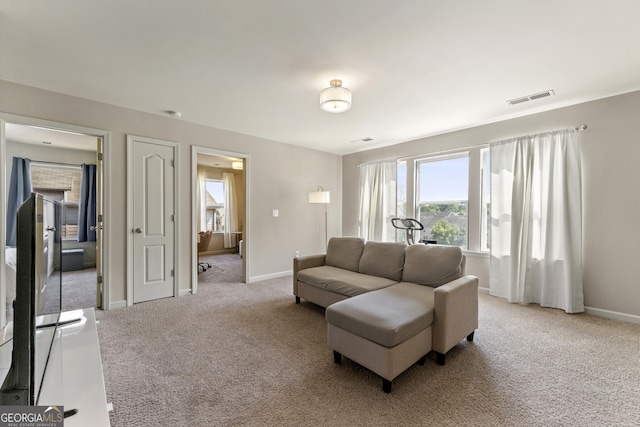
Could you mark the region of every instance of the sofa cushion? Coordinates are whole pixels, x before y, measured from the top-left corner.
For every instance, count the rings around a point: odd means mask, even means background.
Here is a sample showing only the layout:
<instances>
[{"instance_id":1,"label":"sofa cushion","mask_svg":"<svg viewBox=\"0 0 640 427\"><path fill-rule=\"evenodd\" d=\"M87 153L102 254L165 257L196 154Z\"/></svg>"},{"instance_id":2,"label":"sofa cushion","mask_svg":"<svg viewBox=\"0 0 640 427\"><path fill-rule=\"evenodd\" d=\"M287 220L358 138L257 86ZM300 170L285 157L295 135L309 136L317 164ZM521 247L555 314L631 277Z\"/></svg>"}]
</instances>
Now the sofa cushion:
<instances>
[{"instance_id":1,"label":"sofa cushion","mask_svg":"<svg viewBox=\"0 0 640 427\"><path fill-rule=\"evenodd\" d=\"M358 272L360 260L365 242L364 239L357 237L334 237L329 240L326 256L325 265L346 269L351 271Z\"/></svg>"},{"instance_id":2,"label":"sofa cushion","mask_svg":"<svg viewBox=\"0 0 640 427\"><path fill-rule=\"evenodd\" d=\"M365 274L388 278L399 282L401 280L404 262L406 243L381 242L369 241L365 245L360 259L359 268L359 272Z\"/></svg>"},{"instance_id":3,"label":"sofa cushion","mask_svg":"<svg viewBox=\"0 0 640 427\"><path fill-rule=\"evenodd\" d=\"M459 247L442 245L428 245L416 244L407 247L405 253L405 262L403 272L402 281L435 287L445 284L462 276L462 252Z\"/></svg>"},{"instance_id":4,"label":"sofa cushion","mask_svg":"<svg viewBox=\"0 0 640 427\"><path fill-rule=\"evenodd\" d=\"M332 304L326 310L325 315L328 322L333 325L386 347L392 347L407 340L432 324L434 308L434 288L408 283L401 283L384 289L364 294Z\"/></svg>"},{"instance_id":5,"label":"sofa cushion","mask_svg":"<svg viewBox=\"0 0 640 427\"><path fill-rule=\"evenodd\" d=\"M381 289L399 283L390 279L369 275L362 274L347 270L330 266L322 266L305 269L298 272L297 279L298 280L312 286L350 297L358 295L375 290Z\"/></svg>"}]
</instances>

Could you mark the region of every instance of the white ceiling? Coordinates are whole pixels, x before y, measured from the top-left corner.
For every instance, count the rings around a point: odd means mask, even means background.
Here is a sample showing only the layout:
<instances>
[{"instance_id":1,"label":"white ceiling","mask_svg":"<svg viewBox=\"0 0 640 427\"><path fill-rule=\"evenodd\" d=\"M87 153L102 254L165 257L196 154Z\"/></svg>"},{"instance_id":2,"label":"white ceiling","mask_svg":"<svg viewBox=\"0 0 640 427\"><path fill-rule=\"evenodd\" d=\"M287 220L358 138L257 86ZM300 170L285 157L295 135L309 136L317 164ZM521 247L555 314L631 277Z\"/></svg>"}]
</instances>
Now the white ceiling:
<instances>
[{"instance_id":1,"label":"white ceiling","mask_svg":"<svg viewBox=\"0 0 640 427\"><path fill-rule=\"evenodd\" d=\"M179 110L187 121L339 154L349 153L565 106L640 89L640 57L638 53L640 0L539 0L535 1L477 0L436 1L432 0L281 0L259 1L185 0L120 0L98 1L76 0L0 0L0 79L160 115L169 110ZM343 114L329 114L319 109L319 92L336 78L353 91L353 109ZM505 101L552 89L555 96L511 106ZM372 137L371 142L350 142Z\"/></svg>"},{"instance_id":2,"label":"white ceiling","mask_svg":"<svg viewBox=\"0 0 640 427\"><path fill-rule=\"evenodd\" d=\"M97 151L97 142L96 137L77 133L32 126L11 123L7 123L5 129L7 141L39 145L46 147L50 147L89 151Z\"/></svg>"}]
</instances>

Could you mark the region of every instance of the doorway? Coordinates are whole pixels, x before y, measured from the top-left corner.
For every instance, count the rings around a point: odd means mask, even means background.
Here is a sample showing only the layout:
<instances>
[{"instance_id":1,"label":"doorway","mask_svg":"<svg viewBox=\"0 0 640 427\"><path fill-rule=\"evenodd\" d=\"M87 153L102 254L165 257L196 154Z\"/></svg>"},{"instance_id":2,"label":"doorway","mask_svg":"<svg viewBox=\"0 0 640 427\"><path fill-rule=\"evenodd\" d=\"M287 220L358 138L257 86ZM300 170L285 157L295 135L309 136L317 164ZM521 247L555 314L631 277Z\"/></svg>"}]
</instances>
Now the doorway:
<instances>
[{"instance_id":1,"label":"doorway","mask_svg":"<svg viewBox=\"0 0 640 427\"><path fill-rule=\"evenodd\" d=\"M193 239L192 252L192 292L197 293L198 283L212 283L221 282L246 283L250 254L249 247L248 210L248 156L245 154L193 146L192 151L192 232Z\"/></svg>"},{"instance_id":2,"label":"doorway","mask_svg":"<svg viewBox=\"0 0 640 427\"><path fill-rule=\"evenodd\" d=\"M49 198L61 198L69 208L68 220L64 228L69 234L63 241L63 249L81 249L74 252L73 265L64 272L63 280L70 283L63 295L63 310L92 307L109 309L109 292L105 252L109 245L103 233L104 225L102 213L107 206L106 171L105 165L110 143L108 131L0 113L0 174L3 184L0 189L0 217L2 221L0 228L0 275L3 279L0 291L0 321L3 327L7 319L7 283L13 269L7 264L10 248L6 244L6 229L7 201L13 157L30 158L34 167L55 170L53 175L76 176L82 163L97 165L96 172L97 190L95 194L96 210L94 230L97 241L78 242L76 226L73 211L78 208L78 203L71 200L64 200L65 194L70 194L77 189L78 182L70 183L76 178L67 178L68 188L64 188L50 189ZM39 192L49 191L40 184L40 188L33 188ZM52 179L45 178L42 182L51 182ZM62 269L62 259L58 267ZM81 252L82 258L76 257Z\"/></svg>"}]
</instances>

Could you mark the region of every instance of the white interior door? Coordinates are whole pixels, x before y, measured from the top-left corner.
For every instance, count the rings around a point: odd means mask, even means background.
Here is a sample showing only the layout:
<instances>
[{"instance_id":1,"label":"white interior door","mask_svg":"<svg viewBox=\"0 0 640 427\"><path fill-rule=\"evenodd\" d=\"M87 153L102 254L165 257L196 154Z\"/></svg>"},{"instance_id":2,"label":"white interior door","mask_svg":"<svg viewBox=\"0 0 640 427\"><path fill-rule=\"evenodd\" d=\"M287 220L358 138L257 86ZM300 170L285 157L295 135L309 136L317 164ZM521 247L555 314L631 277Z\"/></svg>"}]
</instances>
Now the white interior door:
<instances>
[{"instance_id":1,"label":"white interior door","mask_svg":"<svg viewBox=\"0 0 640 427\"><path fill-rule=\"evenodd\" d=\"M175 222L176 193L174 184L176 177L174 167L177 147L172 143L138 137L129 137L129 168L131 181L129 186L130 198L130 248L132 256L129 260L129 269L133 283L133 303L168 297L175 295L175 241L176 237Z\"/></svg>"}]
</instances>

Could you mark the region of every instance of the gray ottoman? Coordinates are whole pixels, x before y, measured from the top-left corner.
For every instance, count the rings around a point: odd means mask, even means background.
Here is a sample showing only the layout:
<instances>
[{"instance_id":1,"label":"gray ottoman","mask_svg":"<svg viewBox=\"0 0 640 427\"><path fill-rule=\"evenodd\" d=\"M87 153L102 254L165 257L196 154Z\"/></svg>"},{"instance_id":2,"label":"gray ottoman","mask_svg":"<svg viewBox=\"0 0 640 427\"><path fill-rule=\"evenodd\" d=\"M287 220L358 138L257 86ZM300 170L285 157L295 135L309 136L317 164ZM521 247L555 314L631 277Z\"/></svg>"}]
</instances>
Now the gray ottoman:
<instances>
[{"instance_id":1,"label":"gray ottoman","mask_svg":"<svg viewBox=\"0 0 640 427\"><path fill-rule=\"evenodd\" d=\"M328 323L328 346L334 350L334 361L339 364L343 355L381 376L383 380L383 391L390 393L393 379L415 363L424 364L426 354L432 349L432 329L434 306L434 288L410 283L401 283L391 287L357 296L338 302L327 307L325 315Z\"/></svg>"}]
</instances>

